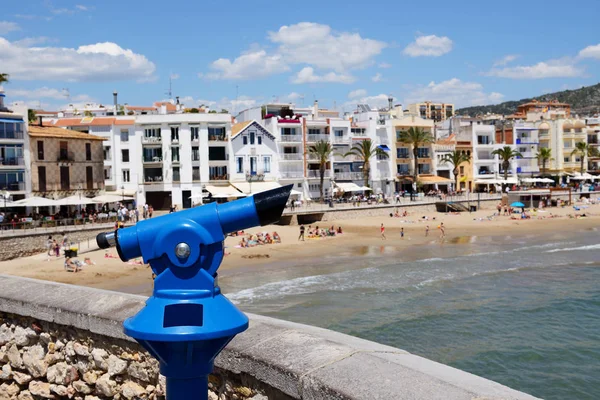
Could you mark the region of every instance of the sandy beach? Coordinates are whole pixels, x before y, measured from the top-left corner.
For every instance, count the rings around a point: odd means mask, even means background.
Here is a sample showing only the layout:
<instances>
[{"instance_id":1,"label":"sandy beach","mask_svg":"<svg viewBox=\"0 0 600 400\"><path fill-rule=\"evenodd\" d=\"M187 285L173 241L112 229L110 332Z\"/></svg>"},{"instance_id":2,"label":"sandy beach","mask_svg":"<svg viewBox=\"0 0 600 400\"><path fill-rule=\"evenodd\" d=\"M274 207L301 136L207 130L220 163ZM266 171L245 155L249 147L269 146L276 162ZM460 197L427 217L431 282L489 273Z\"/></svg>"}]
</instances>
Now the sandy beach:
<instances>
[{"instance_id":1,"label":"sandy beach","mask_svg":"<svg viewBox=\"0 0 600 400\"><path fill-rule=\"evenodd\" d=\"M257 268L284 268L292 264L301 264L323 256L339 254L351 255L364 246L383 245L400 250L408 246L423 245L438 245L444 241L454 243L462 236L526 235L551 231L564 233L567 238L570 232L597 227L600 221L600 205L589 205L577 212L571 207L546 209L525 220L514 220L507 216L492 216L495 210L481 210L473 213L449 214L430 212L423 214L410 213L405 217L368 217L336 221L333 226L342 226L343 234L327 238L298 241L299 226L269 226L247 230L251 233L277 231L283 243L244 248L239 248L240 237L230 237L225 240L226 255L219 271L221 277L246 273L250 273ZM83 271L76 273L66 272L64 268L64 257L49 257L44 254L8 261L0 262L0 273L86 286L144 294L150 294L152 285L151 269L140 261L125 263L118 258L115 248L108 251L98 250L78 255L80 260L88 257L96 264L83 267ZM387 241L382 240L380 233L381 222L385 224ZM443 221L446 236L442 241L438 227ZM429 237L424 236L427 224L430 228ZM581 218L574 217L585 213L587 217ZM319 228L329 227L332 223L327 223ZM404 239L399 233L404 228Z\"/></svg>"}]
</instances>

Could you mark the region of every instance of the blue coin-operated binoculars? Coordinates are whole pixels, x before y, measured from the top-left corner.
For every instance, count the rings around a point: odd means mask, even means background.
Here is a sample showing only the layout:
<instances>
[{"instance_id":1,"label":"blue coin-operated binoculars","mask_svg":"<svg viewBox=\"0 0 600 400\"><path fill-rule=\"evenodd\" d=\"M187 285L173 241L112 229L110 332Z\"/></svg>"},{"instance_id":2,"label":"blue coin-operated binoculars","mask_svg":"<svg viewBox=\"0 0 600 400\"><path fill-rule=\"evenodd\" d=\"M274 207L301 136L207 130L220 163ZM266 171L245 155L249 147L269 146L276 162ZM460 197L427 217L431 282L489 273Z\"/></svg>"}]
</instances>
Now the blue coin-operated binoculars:
<instances>
[{"instance_id":1,"label":"blue coin-operated binoculars","mask_svg":"<svg viewBox=\"0 0 600 400\"><path fill-rule=\"evenodd\" d=\"M135 315L124 322L124 332L135 339L160 362L160 371L166 378L167 400L204 400L208 398L208 374L212 372L214 359L235 335L248 329L248 318L222 295L217 282L217 271L223 258L223 242L226 234L260 225L266 225L279 220L289 196L292 184L242 199L222 204L211 203L203 206L139 222L134 226L98 235L97 240L100 249L115 246L121 259L125 261L142 256L155 273L153 296L148 299L144 308Z\"/></svg>"}]
</instances>

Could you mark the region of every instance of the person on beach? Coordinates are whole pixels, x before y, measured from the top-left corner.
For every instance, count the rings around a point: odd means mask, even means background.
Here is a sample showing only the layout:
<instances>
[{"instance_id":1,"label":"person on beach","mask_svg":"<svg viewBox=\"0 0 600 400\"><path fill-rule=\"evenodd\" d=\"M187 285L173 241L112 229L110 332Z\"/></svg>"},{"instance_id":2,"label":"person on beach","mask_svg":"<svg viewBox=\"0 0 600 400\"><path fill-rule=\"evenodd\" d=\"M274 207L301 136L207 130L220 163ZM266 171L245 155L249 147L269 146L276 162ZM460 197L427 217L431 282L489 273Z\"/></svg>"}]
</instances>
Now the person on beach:
<instances>
[{"instance_id":1,"label":"person on beach","mask_svg":"<svg viewBox=\"0 0 600 400\"><path fill-rule=\"evenodd\" d=\"M445 228L443 222L441 222L439 227L441 234L440 233L440 238L445 238Z\"/></svg>"},{"instance_id":2,"label":"person on beach","mask_svg":"<svg viewBox=\"0 0 600 400\"><path fill-rule=\"evenodd\" d=\"M305 241L305 229L304 225L301 225L300 228L300 233L298 239L299 240Z\"/></svg>"},{"instance_id":3,"label":"person on beach","mask_svg":"<svg viewBox=\"0 0 600 400\"><path fill-rule=\"evenodd\" d=\"M47 240L47 255L50 256L52 255L53 245L53 243L52 236L49 236Z\"/></svg>"},{"instance_id":4,"label":"person on beach","mask_svg":"<svg viewBox=\"0 0 600 400\"><path fill-rule=\"evenodd\" d=\"M425 237L428 237L429 236L429 232L430 228L429 225L427 225L425 231Z\"/></svg>"},{"instance_id":5,"label":"person on beach","mask_svg":"<svg viewBox=\"0 0 600 400\"><path fill-rule=\"evenodd\" d=\"M382 222L380 229L381 236L382 240L386 240L385 232L385 228L383 223Z\"/></svg>"},{"instance_id":6,"label":"person on beach","mask_svg":"<svg viewBox=\"0 0 600 400\"><path fill-rule=\"evenodd\" d=\"M402 226L400 233L402 240L404 237L404 229Z\"/></svg>"}]
</instances>

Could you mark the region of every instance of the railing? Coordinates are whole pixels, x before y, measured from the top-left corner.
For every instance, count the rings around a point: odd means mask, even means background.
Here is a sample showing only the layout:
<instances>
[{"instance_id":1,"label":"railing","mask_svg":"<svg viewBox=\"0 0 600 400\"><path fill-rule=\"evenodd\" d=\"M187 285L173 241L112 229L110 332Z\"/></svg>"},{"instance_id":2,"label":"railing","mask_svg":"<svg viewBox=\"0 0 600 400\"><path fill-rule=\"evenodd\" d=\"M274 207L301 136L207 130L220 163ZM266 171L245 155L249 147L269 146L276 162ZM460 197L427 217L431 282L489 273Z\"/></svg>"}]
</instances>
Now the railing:
<instances>
[{"instance_id":1,"label":"railing","mask_svg":"<svg viewBox=\"0 0 600 400\"><path fill-rule=\"evenodd\" d=\"M59 162L73 162L75 159L73 152L67 151L63 151L61 150L58 155L57 160Z\"/></svg>"},{"instance_id":2,"label":"railing","mask_svg":"<svg viewBox=\"0 0 600 400\"><path fill-rule=\"evenodd\" d=\"M209 141L216 141L220 142L223 141L227 141L227 139L226 135L209 135L208 138Z\"/></svg>"},{"instance_id":3,"label":"railing","mask_svg":"<svg viewBox=\"0 0 600 400\"><path fill-rule=\"evenodd\" d=\"M517 168L520 168L520 172L525 173L529 173L533 172L535 173L540 171L540 167L538 166L522 166Z\"/></svg>"},{"instance_id":4,"label":"railing","mask_svg":"<svg viewBox=\"0 0 600 400\"><path fill-rule=\"evenodd\" d=\"M229 174L225 174L223 175L209 175L209 180L214 181L224 181L229 180Z\"/></svg>"},{"instance_id":5,"label":"railing","mask_svg":"<svg viewBox=\"0 0 600 400\"><path fill-rule=\"evenodd\" d=\"M386 137L377 136L377 140L376 138L377 144L383 144L387 145L391 143L390 142L388 138Z\"/></svg>"},{"instance_id":6,"label":"railing","mask_svg":"<svg viewBox=\"0 0 600 400\"><path fill-rule=\"evenodd\" d=\"M172 158L172 164L180 164L180 158L178 157L174 158Z\"/></svg>"},{"instance_id":7,"label":"railing","mask_svg":"<svg viewBox=\"0 0 600 400\"><path fill-rule=\"evenodd\" d=\"M148 157L144 156L143 158L143 162L146 163L161 163L163 162L163 158L160 156L156 156Z\"/></svg>"},{"instance_id":8,"label":"railing","mask_svg":"<svg viewBox=\"0 0 600 400\"><path fill-rule=\"evenodd\" d=\"M25 189L25 182L16 182L0 181L0 189L2 189L6 188L6 190L11 191L24 191ZM0 206L3 205L3 201L0 201Z\"/></svg>"},{"instance_id":9,"label":"railing","mask_svg":"<svg viewBox=\"0 0 600 400\"><path fill-rule=\"evenodd\" d=\"M145 176L144 178L144 182L149 183L162 183L163 181L163 176L161 175L155 175L153 176Z\"/></svg>"},{"instance_id":10,"label":"railing","mask_svg":"<svg viewBox=\"0 0 600 400\"><path fill-rule=\"evenodd\" d=\"M307 177L310 178L320 178L320 171L316 170L308 170L307 173ZM324 170L324 178L328 178L331 177L331 172L330 170L326 170L325 172Z\"/></svg>"},{"instance_id":11,"label":"railing","mask_svg":"<svg viewBox=\"0 0 600 400\"><path fill-rule=\"evenodd\" d=\"M298 153L291 153L293 154L287 153L289 154L283 154L282 156L282 160L291 161L296 161L301 160L303 159L303 155Z\"/></svg>"},{"instance_id":12,"label":"railing","mask_svg":"<svg viewBox=\"0 0 600 400\"><path fill-rule=\"evenodd\" d=\"M303 178L303 171L280 171L280 177L286 179Z\"/></svg>"},{"instance_id":13,"label":"railing","mask_svg":"<svg viewBox=\"0 0 600 400\"><path fill-rule=\"evenodd\" d=\"M348 136L334 136L333 139L333 143L336 144L345 144L350 143L350 137Z\"/></svg>"},{"instance_id":14,"label":"railing","mask_svg":"<svg viewBox=\"0 0 600 400\"><path fill-rule=\"evenodd\" d=\"M363 174L360 172L336 172L338 173L334 173L334 179L337 180L358 180L363 179Z\"/></svg>"},{"instance_id":15,"label":"railing","mask_svg":"<svg viewBox=\"0 0 600 400\"><path fill-rule=\"evenodd\" d=\"M328 135L319 134L317 135L307 135L307 142L330 141L330 136Z\"/></svg>"},{"instance_id":16,"label":"railing","mask_svg":"<svg viewBox=\"0 0 600 400\"><path fill-rule=\"evenodd\" d=\"M152 136L148 137L142 137L142 143L145 144L158 144L162 143L162 137L159 137Z\"/></svg>"},{"instance_id":17,"label":"railing","mask_svg":"<svg viewBox=\"0 0 600 400\"><path fill-rule=\"evenodd\" d=\"M454 145L450 145L434 144L433 147L435 151L442 152L450 152L454 150L455 148L455 146Z\"/></svg>"},{"instance_id":18,"label":"railing","mask_svg":"<svg viewBox=\"0 0 600 400\"><path fill-rule=\"evenodd\" d=\"M8 133L0 131L0 139L19 140L23 140L24 138L24 133L22 132L16 132Z\"/></svg>"},{"instance_id":19,"label":"railing","mask_svg":"<svg viewBox=\"0 0 600 400\"><path fill-rule=\"evenodd\" d=\"M302 135L283 135L282 133L280 142L302 142Z\"/></svg>"},{"instance_id":20,"label":"railing","mask_svg":"<svg viewBox=\"0 0 600 400\"><path fill-rule=\"evenodd\" d=\"M24 158L22 157L8 157L0 160L1 165L8 166L24 166Z\"/></svg>"}]
</instances>

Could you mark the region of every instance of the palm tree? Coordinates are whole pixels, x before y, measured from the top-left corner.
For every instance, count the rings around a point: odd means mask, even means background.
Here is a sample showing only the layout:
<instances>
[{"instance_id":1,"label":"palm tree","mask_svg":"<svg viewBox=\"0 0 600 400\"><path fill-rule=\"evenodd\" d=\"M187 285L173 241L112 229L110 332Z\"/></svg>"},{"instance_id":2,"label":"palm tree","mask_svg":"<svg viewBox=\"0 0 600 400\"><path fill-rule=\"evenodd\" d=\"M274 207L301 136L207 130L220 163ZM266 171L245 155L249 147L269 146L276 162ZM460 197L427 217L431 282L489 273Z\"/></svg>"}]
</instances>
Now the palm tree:
<instances>
[{"instance_id":1,"label":"palm tree","mask_svg":"<svg viewBox=\"0 0 600 400\"><path fill-rule=\"evenodd\" d=\"M504 193L504 188L506 184L508 177L508 170L510 166L510 160L515 157L522 157L521 153L509 146L505 146L502 148L497 149L491 152L492 155L498 155L502 163L502 167L504 171L504 181L502 188Z\"/></svg>"},{"instance_id":2,"label":"palm tree","mask_svg":"<svg viewBox=\"0 0 600 400\"><path fill-rule=\"evenodd\" d=\"M546 163L554 159L551 156L551 148L540 148L540 149L536 155L538 162L541 162L542 166L542 176L546 174Z\"/></svg>"},{"instance_id":3,"label":"palm tree","mask_svg":"<svg viewBox=\"0 0 600 400\"><path fill-rule=\"evenodd\" d=\"M369 187L368 183L370 172L370 159L375 156L378 156L384 158L388 158L389 156L385 151L374 145L370 139L366 139L354 144L350 151L344 154L343 153L343 158L351 155L357 156L363 164L363 172L364 186Z\"/></svg>"},{"instance_id":4,"label":"palm tree","mask_svg":"<svg viewBox=\"0 0 600 400\"><path fill-rule=\"evenodd\" d=\"M9 74L5 73L0 73L0 85L5 82L8 83L9 81Z\"/></svg>"},{"instance_id":5,"label":"palm tree","mask_svg":"<svg viewBox=\"0 0 600 400\"><path fill-rule=\"evenodd\" d=\"M320 185L320 197L322 202L324 197L323 194L323 189L324 177L327 163L330 156L333 150L331 143L326 141L321 140L317 142L313 145L309 147L309 154L314 155L319 161Z\"/></svg>"},{"instance_id":6,"label":"palm tree","mask_svg":"<svg viewBox=\"0 0 600 400\"><path fill-rule=\"evenodd\" d=\"M458 150L453 150L451 153L447 154L441 159L441 163L444 164L448 163L452 164L453 168L453 172L455 179L455 186L454 191L458 193L458 178L459 166L463 163L470 162L471 156L462 151Z\"/></svg>"},{"instance_id":7,"label":"palm tree","mask_svg":"<svg viewBox=\"0 0 600 400\"><path fill-rule=\"evenodd\" d=\"M577 142L575 148L571 153L572 157L574 155L579 155L580 157L580 172L582 176L584 172L584 160L586 156L592 156L592 152L593 152L592 148L588 143L584 142Z\"/></svg>"},{"instance_id":8,"label":"palm tree","mask_svg":"<svg viewBox=\"0 0 600 400\"><path fill-rule=\"evenodd\" d=\"M412 146L414 162L414 170L413 175L414 183L416 183L418 178L418 149L424 144L431 143L433 140L431 133L424 131L423 128L417 127L410 127L409 129L400 133L399 137L399 141L408 145Z\"/></svg>"}]
</instances>

